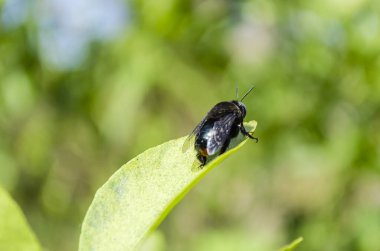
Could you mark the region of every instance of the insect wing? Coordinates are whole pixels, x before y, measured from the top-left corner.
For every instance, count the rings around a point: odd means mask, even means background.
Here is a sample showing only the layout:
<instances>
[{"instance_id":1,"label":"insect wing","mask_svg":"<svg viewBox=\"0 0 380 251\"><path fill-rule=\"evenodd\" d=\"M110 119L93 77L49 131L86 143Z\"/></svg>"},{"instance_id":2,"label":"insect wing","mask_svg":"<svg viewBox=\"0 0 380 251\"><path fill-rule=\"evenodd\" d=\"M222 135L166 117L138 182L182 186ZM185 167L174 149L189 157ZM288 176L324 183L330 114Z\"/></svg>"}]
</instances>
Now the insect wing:
<instances>
[{"instance_id":1,"label":"insect wing","mask_svg":"<svg viewBox=\"0 0 380 251\"><path fill-rule=\"evenodd\" d=\"M217 120L230 114L236 112L236 110L239 108L231 102L224 101L217 104L211 109L207 115L208 118Z\"/></svg>"},{"instance_id":2,"label":"insect wing","mask_svg":"<svg viewBox=\"0 0 380 251\"><path fill-rule=\"evenodd\" d=\"M222 121L226 120L228 123L229 116L232 115L234 116L233 121L235 117L233 114L236 109L239 109L231 102L224 101L217 104L209 111L205 117L194 129L187 138L184 143L182 147L182 152L186 152L189 148L190 146L194 145L195 137L200 131L206 122L211 121L217 121L221 120L219 124L214 124L214 128L212 129L213 131L215 127L219 127L215 129L217 129L221 127L220 123L225 123ZM219 149L220 145L216 145L216 150L212 151L215 152ZM217 130L214 132L218 134ZM223 144L225 140L224 138L223 142ZM208 145L207 148L209 148Z\"/></svg>"},{"instance_id":3,"label":"insect wing","mask_svg":"<svg viewBox=\"0 0 380 251\"><path fill-rule=\"evenodd\" d=\"M183 145L182 148L182 152L186 152L190 147L194 145L195 137L199 132L202 127L205 123L207 119L207 115L193 130L185 140Z\"/></svg>"},{"instance_id":4,"label":"insect wing","mask_svg":"<svg viewBox=\"0 0 380 251\"><path fill-rule=\"evenodd\" d=\"M230 113L214 123L213 130L212 128L213 134L208 141L207 144L207 151L209 155L212 155L216 153L223 145L229 136L231 131L231 129L236 119L236 115L234 113Z\"/></svg>"}]
</instances>

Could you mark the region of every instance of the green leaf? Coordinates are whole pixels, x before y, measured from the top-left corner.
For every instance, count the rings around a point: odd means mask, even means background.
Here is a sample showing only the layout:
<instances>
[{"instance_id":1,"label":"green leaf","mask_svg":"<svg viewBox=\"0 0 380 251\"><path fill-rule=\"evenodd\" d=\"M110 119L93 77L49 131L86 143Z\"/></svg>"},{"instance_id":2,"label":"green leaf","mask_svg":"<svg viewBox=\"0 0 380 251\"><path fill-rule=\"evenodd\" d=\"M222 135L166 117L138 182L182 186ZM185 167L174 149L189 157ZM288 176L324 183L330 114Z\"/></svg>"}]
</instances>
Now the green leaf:
<instances>
[{"instance_id":1,"label":"green leaf","mask_svg":"<svg viewBox=\"0 0 380 251\"><path fill-rule=\"evenodd\" d=\"M15 251L34 251L41 250L40 246L36 238L30 228L21 210L4 189L0 187L0 250Z\"/></svg>"},{"instance_id":2,"label":"green leaf","mask_svg":"<svg viewBox=\"0 0 380 251\"><path fill-rule=\"evenodd\" d=\"M80 238L79 250L103 251L134 250L148 234L157 227L170 211L197 182L208 172L228 156L237 151L248 139L240 135L236 139L232 140L228 151L212 160L204 167L200 169L195 157L195 152L190 148L184 152L182 148L184 144L186 137L170 141L156 147L149 149L122 166L97 192L93 201L85 217ZM253 133L257 124L255 120L245 124L247 130Z\"/></svg>"},{"instance_id":3,"label":"green leaf","mask_svg":"<svg viewBox=\"0 0 380 251\"><path fill-rule=\"evenodd\" d=\"M282 248L280 251L291 251L295 249L303 240L303 238L301 237L299 237L290 244Z\"/></svg>"}]
</instances>

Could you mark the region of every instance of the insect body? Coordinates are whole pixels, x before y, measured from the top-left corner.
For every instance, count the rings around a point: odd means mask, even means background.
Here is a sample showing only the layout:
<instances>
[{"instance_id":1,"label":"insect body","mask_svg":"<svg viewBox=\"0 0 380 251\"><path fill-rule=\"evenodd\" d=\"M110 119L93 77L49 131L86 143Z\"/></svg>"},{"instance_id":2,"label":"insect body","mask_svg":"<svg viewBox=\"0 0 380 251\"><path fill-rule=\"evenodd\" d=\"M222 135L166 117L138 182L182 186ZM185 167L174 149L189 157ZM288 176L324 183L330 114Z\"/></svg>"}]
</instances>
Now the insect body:
<instances>
[{"instance_id":1,"label":"insect body","mask_svg":"<svg viewBox=\"0 0 380 251\"><path fill-rule=\"evenodd\" d=\"M258 138L254 137L247 132L243 125L243 120L246 115L246 106L241 102L244 98L253 88L253 86L243 97L240 102L236 100L230 101L224 101L217 104L209 111L205 117L195 128L189 137L195 136L195 140L194 147L197 152L197 157L201 164L201 168L207 163L207 157L218 154L219 155L224 153L228 148L231 139L237 136L239 132L248 137L254 139L258 142Z\"/></svg>"}]
</instances>

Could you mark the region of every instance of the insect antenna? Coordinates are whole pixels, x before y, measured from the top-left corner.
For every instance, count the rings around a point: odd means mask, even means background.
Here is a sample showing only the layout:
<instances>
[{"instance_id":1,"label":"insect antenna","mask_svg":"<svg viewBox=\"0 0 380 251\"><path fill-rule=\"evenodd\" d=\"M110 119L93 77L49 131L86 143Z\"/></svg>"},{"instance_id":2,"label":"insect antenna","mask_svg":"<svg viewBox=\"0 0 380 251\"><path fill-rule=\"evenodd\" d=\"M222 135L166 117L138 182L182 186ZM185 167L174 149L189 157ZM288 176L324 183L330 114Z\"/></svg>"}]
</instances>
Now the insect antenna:
<instances>
[{"instance_id":1,"label":"insect antenna","mask_svg":"<svg viewBox=\"0 0 380 251\"><path fill-rule=\"evenodd\" d=\"M251 92L254 87L253 85L244 95L240 101L244 101L242 100Z\"/></svg>"},{"instance_id":2,"label":"insect antenna","mask_svg":"<svg viewBox=\"0 0 380 251\"><path fill-rule=\"evenodd\" d=\"M239 90L237 82L236 84L236 100L238 100L239 96L238 98L239 94Z\"/></svg>"}]
</instances>

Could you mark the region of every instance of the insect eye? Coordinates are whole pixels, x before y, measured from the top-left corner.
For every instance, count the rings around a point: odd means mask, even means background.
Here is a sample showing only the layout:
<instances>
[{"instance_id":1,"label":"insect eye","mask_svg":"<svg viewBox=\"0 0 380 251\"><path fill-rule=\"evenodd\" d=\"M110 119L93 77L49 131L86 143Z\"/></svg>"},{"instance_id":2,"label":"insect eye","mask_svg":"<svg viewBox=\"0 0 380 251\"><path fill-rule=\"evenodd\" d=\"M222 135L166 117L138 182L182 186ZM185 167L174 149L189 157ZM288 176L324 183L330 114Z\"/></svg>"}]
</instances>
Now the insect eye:
<instances>
[{"instance_id":1,"label":"insect eye","mask_svg":"<svg viewBox=\"0 0 380 251\"><path fill-rule=\"evenodd\" d=\"M242 113L242 116L245 117L246 115L246 109L245 105L241 103L239 106Z\"/></svg>"}]
</instances>

